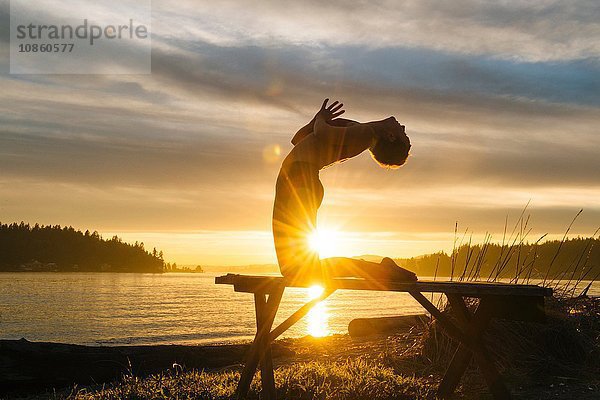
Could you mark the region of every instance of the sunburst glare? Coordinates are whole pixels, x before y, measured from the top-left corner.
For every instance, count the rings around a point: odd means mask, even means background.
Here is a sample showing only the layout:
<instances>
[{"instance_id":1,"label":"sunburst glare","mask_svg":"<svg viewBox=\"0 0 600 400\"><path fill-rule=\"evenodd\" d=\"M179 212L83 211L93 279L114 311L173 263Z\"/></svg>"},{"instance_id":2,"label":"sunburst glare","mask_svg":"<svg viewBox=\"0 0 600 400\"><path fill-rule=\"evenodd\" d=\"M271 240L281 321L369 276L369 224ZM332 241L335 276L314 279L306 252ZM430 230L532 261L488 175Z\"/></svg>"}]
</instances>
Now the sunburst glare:
<instances>
[{"instance_id":1,"label":"sunburst glare","mask_svg":"<svg viewBox=\"0 0 600 400\"><path fill-rule=\"evenodd\" d=\"M322 295L323 291L324 293L324 289L322 286L316 285L314 285L309 288L308 289L308 294L309 300L312 300L317 298Z\"/></svg>"},{"instance_id":2,"label":"sunburst glare","mask_svg":"<svg viewBox=\"0 0 600 400\"><path fill-rule=\"evenodd\" d=\"M308 320L308 327L307 325L308 334L314 337L323 337L329 334L329 329L328 322L329 316L325 301L319 303L311 309L307 316ZM323 294L324 288L318 285L314 285L308 289L308 295L310 301L317 298Z\"/></svg>"},{"instance_id":3,"label":"sunburst glare","mask_svg":"<svg viewBox=\"0 0 600 400\"><path fill-rule=\"evenodd\" d=\"M340 255L340 235L338 231L334 229L321 229L317 228L309 237L308 240L310 248L318 253L320 258L326 258Z\"/></svg>"}]
</instances>

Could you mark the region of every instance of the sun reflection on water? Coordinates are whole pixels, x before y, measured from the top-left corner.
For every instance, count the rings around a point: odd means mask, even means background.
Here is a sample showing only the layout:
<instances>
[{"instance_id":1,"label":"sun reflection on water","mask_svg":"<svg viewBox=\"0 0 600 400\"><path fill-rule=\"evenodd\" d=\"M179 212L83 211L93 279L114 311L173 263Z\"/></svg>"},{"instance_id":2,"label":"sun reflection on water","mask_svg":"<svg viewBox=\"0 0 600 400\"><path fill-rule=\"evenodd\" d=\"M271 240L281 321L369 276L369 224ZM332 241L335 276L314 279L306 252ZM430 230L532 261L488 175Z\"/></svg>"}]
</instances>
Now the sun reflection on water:
<instances>
[{"instance_id":1,"label":"sun reflection on water","mask_svg":"<svg viewBox=\"0 0 600 400\"><path fill-rule=\"evenodd\" d=\"M313 307L307 316L308 320L307 328L308 334L314 337L323 337L329 335L329 323L328 325L329 315L327 307L324 300ZM322 295L324 288L320 286L316 285L308 288L308 300L312 300Z\"/></svg>"}]
</instances>

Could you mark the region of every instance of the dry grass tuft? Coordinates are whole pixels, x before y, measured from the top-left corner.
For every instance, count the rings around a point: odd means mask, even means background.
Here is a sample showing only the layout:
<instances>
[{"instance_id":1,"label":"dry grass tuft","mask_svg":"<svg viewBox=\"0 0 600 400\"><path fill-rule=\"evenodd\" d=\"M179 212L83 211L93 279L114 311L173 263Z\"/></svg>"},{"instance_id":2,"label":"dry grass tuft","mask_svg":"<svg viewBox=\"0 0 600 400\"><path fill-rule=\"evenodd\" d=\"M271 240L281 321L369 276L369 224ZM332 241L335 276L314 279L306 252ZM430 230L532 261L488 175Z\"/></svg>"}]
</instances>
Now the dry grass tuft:
<instances>
[{"instance_id":1,"label":"dry grass tuft","mask_svg":"<svg viewBox=\"0 0 600 400\"><path fill-rule=\"evenodd\" d=\"M530 387L534 385L554 385L558 381L579 382L583 385L600 385L600 322L600 298L579 297L575 298L549 299L546 305L548 316L547 323L530 323L502 320L493 320L483 338L499 371L509 382L511 387ZM436 322L431 322L413 351L399 358L392 356L387 357L387 363L400 374L412 370L418 375L432 374L436 376L442 376L457 348L457 343L448 337ZM485 393L486 389L481 375L472 363L463 381L464 387L472 394L480 391ZM451 318L451 311L446 306L444 312ZM476 305L473 301L471 307Z\"/></svg>"},{"instance_id":2,"label":"dry grass tuft","mask_svg":"<svg viewBox=\"0 0 600 400\"><path fill-rule=\"evenodd\" d=\"M358 359L339 362L311 362L295 364L278 368L275 373L277 385L278 399L330 399L335 400L354 399L358 400L397 399L435 399L435 393L428 381L422 378L397 375L394 370L379 363ZM236 384L239 379L239 371L230 371L215 373L192 371L186 372L171 371L141 379L130 375L124 376L122 380L107 387L75 390L65 395L56 395L55 399L68 400L117 400L126 399L130 400L145 399L151 400L174 399L199 399L222 400L234 398ZM258 399L261 389L259 372L252 383L248 399Z\"/></svg>"}]
</instances>

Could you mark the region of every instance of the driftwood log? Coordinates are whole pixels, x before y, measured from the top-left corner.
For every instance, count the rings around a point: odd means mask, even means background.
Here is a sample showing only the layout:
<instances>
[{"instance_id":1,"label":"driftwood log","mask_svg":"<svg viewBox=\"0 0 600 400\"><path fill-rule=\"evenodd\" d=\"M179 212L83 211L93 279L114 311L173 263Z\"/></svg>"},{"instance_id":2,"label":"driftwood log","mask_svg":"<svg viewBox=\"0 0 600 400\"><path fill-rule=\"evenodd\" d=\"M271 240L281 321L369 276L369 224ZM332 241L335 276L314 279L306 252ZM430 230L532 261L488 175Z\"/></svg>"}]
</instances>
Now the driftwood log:
<instances>
[{"instance_id":1,"label":"driftwood log","mask_svg":"<svg viewBox=\"0 0 600 400\"><path fill-rule=\"evenodd\" d=\"M174 368L174 363L186 369L217 369L240 364L248 348L248 344L212 345L203 346L185 345L150 345L110 347L106 346L87 346L57 343L33 342L22 340L0 340L0 398L8 394L29 393L41 390L61 389L75 384L82 385L111 381L120 378L122 374L131 373L137 376L144 376ZM276 344L273 348L274 357L288 355L291 351Z\"/></svg>"},{"instance_id":2,"label":"driftwood log","mask_svg":"<svg viewBox=\"0 0 600 400\"><path fill-rule=\"evenodd\" d=\"M387 317L371 318L358 318L351 321L348 326L348 331L351 337L358 337L374 335L391 333L399 331L407 331L414 326L425 325L430 319L424 314L417 314L415 315L408 315Z\"/></svg>"}]
</instances>

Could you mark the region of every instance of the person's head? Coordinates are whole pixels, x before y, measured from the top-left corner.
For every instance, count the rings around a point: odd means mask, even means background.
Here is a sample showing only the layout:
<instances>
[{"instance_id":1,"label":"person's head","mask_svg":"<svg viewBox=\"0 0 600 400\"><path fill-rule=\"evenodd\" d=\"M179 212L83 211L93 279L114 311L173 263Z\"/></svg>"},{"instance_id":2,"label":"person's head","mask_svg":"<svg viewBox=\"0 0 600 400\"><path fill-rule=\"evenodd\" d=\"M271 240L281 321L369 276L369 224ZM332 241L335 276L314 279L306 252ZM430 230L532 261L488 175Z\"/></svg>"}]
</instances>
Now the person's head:
<instances>
[{"instance_id":1,"label":"person's head","mask_svg":"<svg viewBox=\"0 0 600 400\"><path fill-rule=\"evenodd\" d=\"M393 116L374 125L375 133L375 139L373 144L370 148L371 155L382 167L395 169L404 164L409 155L410 141L405 132L405 127L399 123Z\"/></svg>"}]
</instances>

